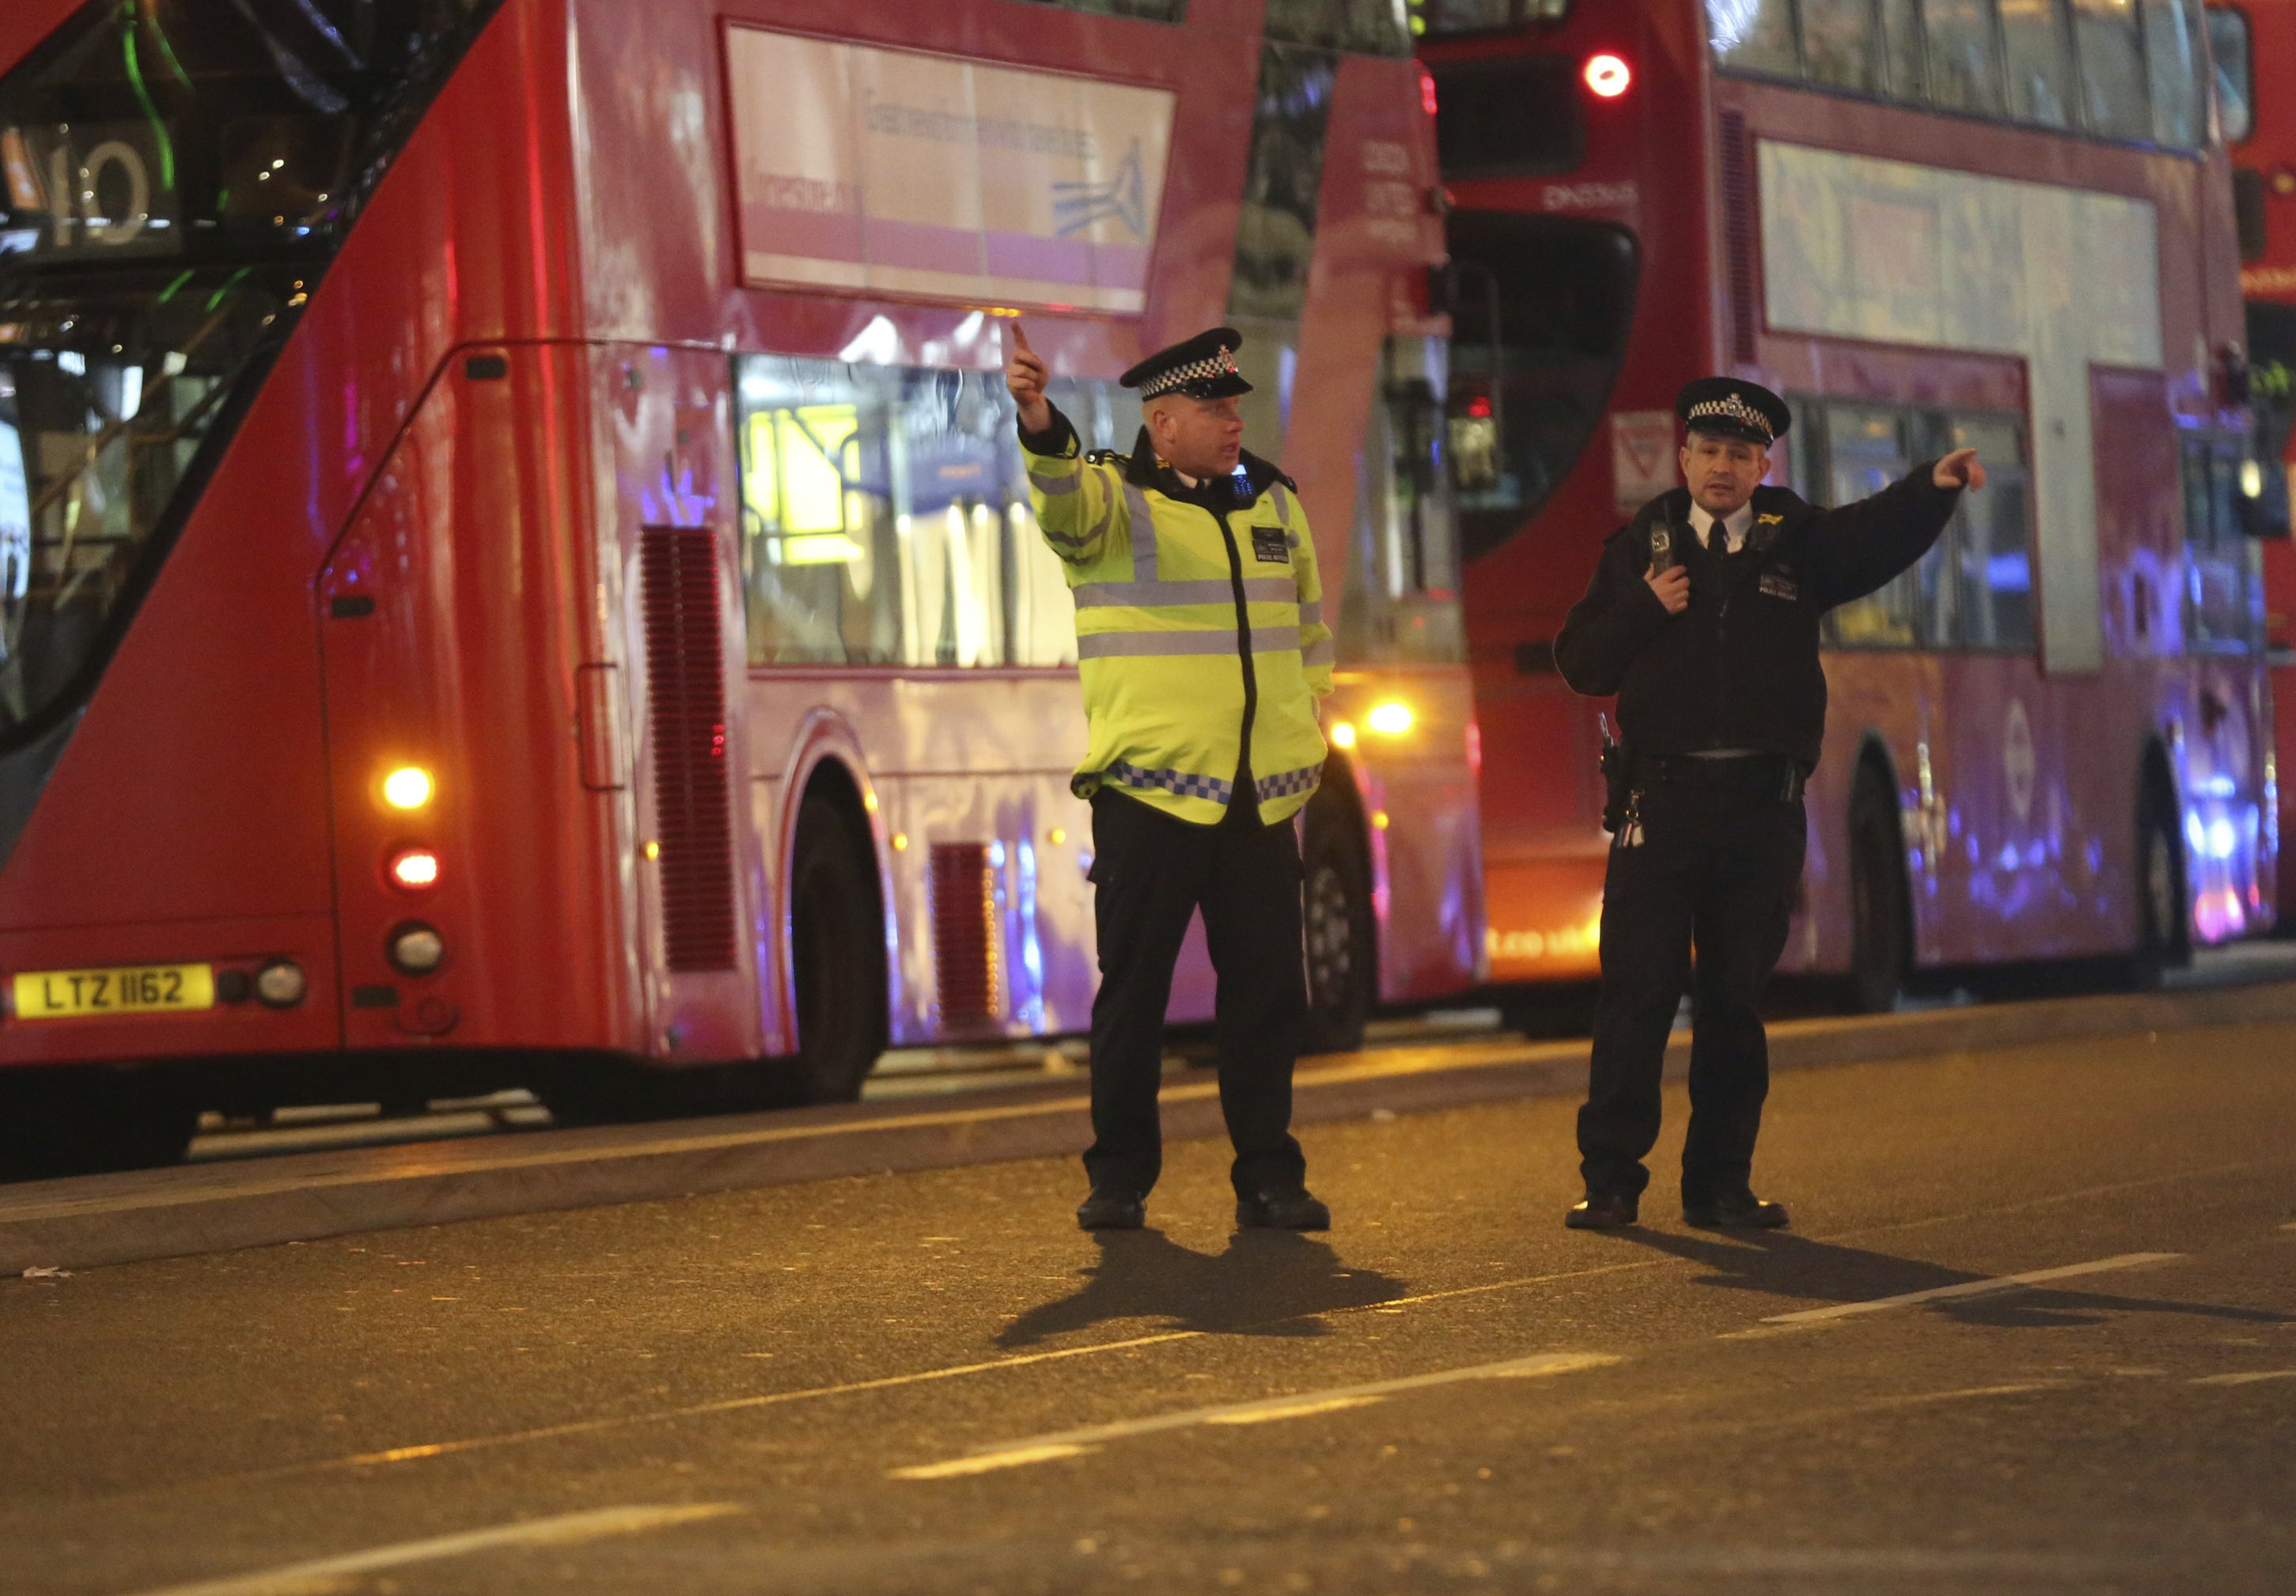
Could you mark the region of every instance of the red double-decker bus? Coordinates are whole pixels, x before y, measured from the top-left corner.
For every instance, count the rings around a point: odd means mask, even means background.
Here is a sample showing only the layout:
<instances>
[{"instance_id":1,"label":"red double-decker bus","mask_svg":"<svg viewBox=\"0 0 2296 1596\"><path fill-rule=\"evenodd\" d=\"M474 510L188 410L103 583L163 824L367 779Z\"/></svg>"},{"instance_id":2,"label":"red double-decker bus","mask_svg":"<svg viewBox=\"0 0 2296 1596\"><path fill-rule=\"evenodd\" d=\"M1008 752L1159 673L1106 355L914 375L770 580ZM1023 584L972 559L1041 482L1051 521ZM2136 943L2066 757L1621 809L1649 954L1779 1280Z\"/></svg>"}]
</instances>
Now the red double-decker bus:
<instances>
[{"instance_id":1,"label":"red double-decker bus","mask_svg":"<svg viewBox=\"0 0 2296 1596\"><path fill-rule=\"evenodd\" d=\"M1493 975L1521 983L1590 975L1604 856L1595 705L1574 700L1553 670L1551 642L1611 529L1677 478L1673 393L1694 374L1736 372L1788 395L1796 420L1777 474L1816 502L1854 499L1953 446L1977 446L1993 476L1916 570L1828 620L1828 756L1811 784L1808 869L1785 968L1850 976L1860 1004L1885 1006L1916 969L2131 953L2147 969L2273 922L2277 810L2254 532L2268 522L2251 452L2230 185L2197 0L1425 0L1417 12L1450 199L1451 452L1467 561L1471 650L1488 754L1483 792Z\"/></svg>"},{"instance_id":2,"label":"red double-decker bus","mask_svg":"<svg viewBox=\"0 0 2296 1596\"><path fill-rule=\"evenodd\" d=\"M2296 6L2285 0L2244 0L2239 4L2210 4L2207 14L2225 141L2230 146L2252 379L2258 457L2266 468L2264 491L2285 513L2291 486L2296 481ZM2263 566L2278 750L2296 752L2296 548L2285 539L2264 546ZM2296 858L2284 852L2279 865L2283 929L2296 897ZM2279 817L2284 834L2296 817L2289 812L2296 794L2283 790Z\"/></svg>"},{"instance_id":3,"label":"red double-decker bus","mask_svg":"<svg viewBox=\"0 0 2296 1596\"><path fill-rule=\"evenodd\" d=\"M1090 442L1128 448L1137 419L1112 379L1147 350L1223 320L1246 330L1255 447L1288 465L1312 517L1340 647L1328 780L1304 819L1311 984L1321 1039L1346 1042L1370 1005L1456 992L1477 979L1482 953L1472 719L1440 439L1446 362L1424 277L1441 251L1430 122L1406 31L1390 9L1221 0L18 0L0 18L0 1131L16 1167L166 1156L201 1106L410 1097L522 1080L572 1111L852 1095L885 1044L1081 1030L1094 983L1087 812L1066 785L1082 743L1069 599L1033 526L1001 374L1007 322L1021 313ZM1175 1010L1210 1013L1209 969L1185 968Z\"/></svg>"}]
</instances>

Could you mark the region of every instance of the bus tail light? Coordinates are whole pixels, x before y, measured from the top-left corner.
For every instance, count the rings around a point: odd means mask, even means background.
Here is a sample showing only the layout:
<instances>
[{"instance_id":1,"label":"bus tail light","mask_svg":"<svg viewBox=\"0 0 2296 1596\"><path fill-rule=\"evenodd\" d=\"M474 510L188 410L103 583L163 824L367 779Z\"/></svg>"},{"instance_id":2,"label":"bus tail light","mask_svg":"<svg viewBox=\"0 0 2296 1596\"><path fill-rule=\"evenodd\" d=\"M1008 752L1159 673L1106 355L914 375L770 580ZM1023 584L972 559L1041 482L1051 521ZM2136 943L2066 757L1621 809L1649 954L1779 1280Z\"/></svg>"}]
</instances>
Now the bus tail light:
<instances>
[{"instance_id":1,"label":"bus tail light","mask_svg":"<svg viewBox=\"0 0 2296 1596\"><path fill-rule=\"evenodd\" d=\"M1366 723L1374 730L1389 736L1398 736L1409 729L1414 722L1414 716L1408 706L1398 701L1389 701L1374 706L1365 717Z\"/></svg>"},{"instance_id":2,"label":"bus tail light","mask_svg":"<svg viewBox=\"0 0 2296 1596\"><path fill-rule=\"evenodd\" d=\"M1605 53L1594 55L1586 63L1583 77L1587 88L1599 98L1614 99L1625 94L1631 86L1633 73L1628 62L1619 55Z\"/></svg>"},{"instance_id":3,"label":"bus tail light","mask_svg":"<svg viewBox=\"0 0 2296 1596\"><path fill-rule=\"evenodd\" d=\"M406 810L420 809L429 802L434 790L434 783L429 772L418 766L405 766L393 770L384 779L382 792L386 803L393 809Z\"/></svg>"},{"instance_id":4,"label":"bus tail light","mask_svg":"<svg viewBox=\"0 0 2296 1596\"><path fill-rule=\"evenodd\" d=\"M1343 750L1352 748L1356 742L1356 733L1354 726L1349 722L1343 720L1333 723L1329 729L1329 740L1333 746Z\"/></svg>"},{"instance_id":5,"label":"bus tail light","mask_svg":"<svg viewBox=\"0 0 2296 1596\"><path fill-rule=\"evenodd\" d=\"M387 865L387 873L393 885L410 892L424 892L434 886L439 879L439 867L436 854L427 848L411 847L399 850L391 855Z\"/></svg>"}]
</instances>

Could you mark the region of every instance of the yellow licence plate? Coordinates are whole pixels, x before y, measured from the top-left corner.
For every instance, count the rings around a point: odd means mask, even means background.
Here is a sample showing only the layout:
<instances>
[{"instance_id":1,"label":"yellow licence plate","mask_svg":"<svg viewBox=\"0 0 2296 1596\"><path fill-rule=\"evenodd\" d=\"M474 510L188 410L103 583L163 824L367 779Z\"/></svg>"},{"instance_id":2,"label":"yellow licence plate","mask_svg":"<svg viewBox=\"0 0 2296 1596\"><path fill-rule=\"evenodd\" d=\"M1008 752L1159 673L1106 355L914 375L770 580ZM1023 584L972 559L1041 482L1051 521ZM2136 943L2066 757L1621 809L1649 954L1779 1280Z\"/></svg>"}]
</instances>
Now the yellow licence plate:
<instances>
[{"instance_id":1,"label":"yellow licence plate","mask_svg":"<svg viewBox=\"0 0 2296 1596\"><path fill-rule=\"evenodd\" d=\"M45 1019L207 1009L217 1001L212 967L205 963L19 973L12 978L13 1008L18 1019Z\"/></svg>"}]
</instances>

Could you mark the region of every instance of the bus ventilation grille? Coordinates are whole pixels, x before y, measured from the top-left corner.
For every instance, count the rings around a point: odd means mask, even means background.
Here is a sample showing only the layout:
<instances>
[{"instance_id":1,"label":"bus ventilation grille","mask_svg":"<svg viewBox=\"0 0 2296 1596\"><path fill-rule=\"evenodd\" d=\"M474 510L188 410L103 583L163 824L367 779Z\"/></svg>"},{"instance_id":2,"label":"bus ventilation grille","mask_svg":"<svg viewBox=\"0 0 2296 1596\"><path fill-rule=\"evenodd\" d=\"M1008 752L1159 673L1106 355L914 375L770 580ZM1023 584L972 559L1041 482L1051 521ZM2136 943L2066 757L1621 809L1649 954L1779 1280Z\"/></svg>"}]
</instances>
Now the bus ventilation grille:
<instances>
[{"instance_id":1,"label":"bus ventilation grille","mask_svg":"<svg viewBox=\"0 0 2296 1596\"><path fill-rule=\"evenodd\" d=\"M1754 154L1743 112L1726 109L1719 113L1721 191L1734 362L1751 366L1759 358L1756 335L1758 325L1755 234L1758 198Z\"/></svg>"},{"instance_id":2,"label":"bus ventilation grille","mask_svg":"<svg viewBox=\"0 0 2296 1596\"><path fill-rule=\"evenodd\" d=\"M988 846L978 843L934 843L931 851L931 895L940 1014L944 1024L996 1020L1002 1015L1001 963L995 886L996 872Z\"/></svg>"},{"instance_id":3,"label":"bus ventilation grille","mask_svg":"<svg viewBox=\"0 0 2296 1596\"><path fill-rule=\"evenodd\" d=\"M715 535L707 529L647 528L642 534L641 551L660 879L667 963L671 971L718 971L735 968L735 924L731 848L726 699Z\"/></svg>"}]
</instances>

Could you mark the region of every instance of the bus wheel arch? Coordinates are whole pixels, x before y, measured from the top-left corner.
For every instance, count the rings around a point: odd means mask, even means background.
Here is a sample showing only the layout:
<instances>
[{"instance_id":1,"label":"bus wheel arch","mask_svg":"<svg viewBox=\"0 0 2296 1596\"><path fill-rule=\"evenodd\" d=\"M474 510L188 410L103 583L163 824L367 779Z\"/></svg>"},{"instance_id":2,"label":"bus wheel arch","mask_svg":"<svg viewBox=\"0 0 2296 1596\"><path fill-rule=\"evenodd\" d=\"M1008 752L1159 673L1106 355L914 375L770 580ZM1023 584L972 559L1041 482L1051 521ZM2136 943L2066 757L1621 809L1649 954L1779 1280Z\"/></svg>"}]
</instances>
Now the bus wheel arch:
<instances>
[{"instance_id":1,"label":"bus wheel arch","mask_svg":"<svg viewBox=\"0 0 2296 1596\"><path fill-rule=\"evenodd\" d=\"M794 810L780 921L786 929L786 994L794 1048L789 1057L796 1094L806 1102L853 1101L890 1041L889 964L885 935L885 885L860 781L843 760L826 756L813 765Z\"/></svg>"},{"instance_id":2,"label":"bus wheel arch","mask_svg":"<svg viewBox=\"0 0 2296 1596\"><path fill-rule=\"evenodd\" d=\"M1300 826L1302 921L1308 1008L1302 1049L1310 1053L1351 1051L1362 1044L1365 1022L1377 998L1379 942L1373 862L1366 813L1351 763L1336 753L1328 757L1321 786L1302 812Z\"/></svg>"},{"instance_id":3,"label":"bus wheel arch","mask_svg":"<svg viewBox=\"0 0 2296 1596\"><path fill-rule=\"evenodd\" d=\"M2156 986L2166 971L2189 965L2192 956L2188 891L2188 864L2185 853L2177 786L2166 745L2157 738L2148 741L2139 763L2135 805L2135 849L2133 876L2136 890L2136 942L2131 956L2135 985Z\"/></svg>"},{"instance_id":4,"label":"bus wheel arch","mask_svg":"<svg viewBox=\"0 0 2296 1596\"><path fill-rule=\"evenodd\" d=\"M1869 736L1859 749L1849 808L1848 841L1852 934L1848 1002L1858 1013L1887 1012L1893 1008L1913 964L1912 896L1907 877L1902 820L1893 761L1879 739Z\"/></svg>"}]
</instances>

